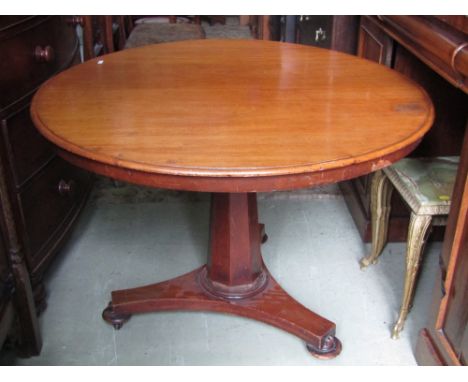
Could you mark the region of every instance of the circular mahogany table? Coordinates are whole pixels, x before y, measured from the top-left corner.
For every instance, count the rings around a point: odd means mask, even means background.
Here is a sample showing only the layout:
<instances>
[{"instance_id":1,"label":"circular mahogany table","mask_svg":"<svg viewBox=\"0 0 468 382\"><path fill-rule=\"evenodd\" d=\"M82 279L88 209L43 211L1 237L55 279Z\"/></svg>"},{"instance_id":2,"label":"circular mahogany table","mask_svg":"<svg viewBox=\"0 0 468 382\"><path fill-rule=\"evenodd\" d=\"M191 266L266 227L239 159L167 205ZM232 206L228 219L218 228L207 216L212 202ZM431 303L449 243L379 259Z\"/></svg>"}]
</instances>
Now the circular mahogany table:
<instances>
[{"instance_id":1,"label":"circular mahogany table","mask_svg":"<svg viewBox=\"0 0 468 382\"><path fill-rule=\"evenodd\" d=\"M203 310L232 313L268 323L296 335L305 341L310 352L319 358L331 358L340 353L341 343L335 336L335 324L306 308L287 294L269 273L262 260L260 246L264 235L257 216L256 192L296 189L345 180L380 169L405 156L416 146L433 122L434 113L431 101L423 90L401 75L381 65L337 52L298 45L256 40L197 40L155 45L123 51L92 60L63 72L43 85L34 97L31 110L33 121L41 133L55 145L60 155L75 165L116 179L154 187L212 193L209 254L206 265L180 277L152 285L112 292L112 301L103 313L103 318L118 328L133 314L169 310Z\"/></svg>"}]
</instances>

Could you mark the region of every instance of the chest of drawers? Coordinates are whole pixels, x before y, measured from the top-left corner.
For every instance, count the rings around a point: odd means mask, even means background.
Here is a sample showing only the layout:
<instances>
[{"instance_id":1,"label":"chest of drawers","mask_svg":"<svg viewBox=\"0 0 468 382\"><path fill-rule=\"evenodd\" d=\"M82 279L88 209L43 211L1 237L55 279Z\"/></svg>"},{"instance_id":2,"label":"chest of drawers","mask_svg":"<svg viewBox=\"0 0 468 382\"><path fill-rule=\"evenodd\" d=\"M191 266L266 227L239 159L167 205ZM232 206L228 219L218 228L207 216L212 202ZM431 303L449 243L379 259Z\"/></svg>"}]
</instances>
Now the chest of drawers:
<instances>
[{"instance_id":1,"label":"chest of drawers","mask_svg":"<svg viewBox=\"0 0 468 382\"><path fill-rule=\"evenodd\" d=\"M85 172L70 165L55 155L53 149L34 127L29 114L30 102L37 88L50 77L79 62L79 46L72 17L68 16L1 16L0 22L0 154L2 206L0 213L2 239L0 277L0 288L5 292L1 294L0 313L3 317L1 333L7 333L6 325L17 322L18 334L15 338L24 355L31 355L40 352L40 334L31 332L37 331L37 323L31 322L45 307L45 289L42 281L44 273L57 254L85 201L91 185L91 177ZM10 319L12 308L8 301L12 301L14 319Z\"/></svg>"}]
</instances>

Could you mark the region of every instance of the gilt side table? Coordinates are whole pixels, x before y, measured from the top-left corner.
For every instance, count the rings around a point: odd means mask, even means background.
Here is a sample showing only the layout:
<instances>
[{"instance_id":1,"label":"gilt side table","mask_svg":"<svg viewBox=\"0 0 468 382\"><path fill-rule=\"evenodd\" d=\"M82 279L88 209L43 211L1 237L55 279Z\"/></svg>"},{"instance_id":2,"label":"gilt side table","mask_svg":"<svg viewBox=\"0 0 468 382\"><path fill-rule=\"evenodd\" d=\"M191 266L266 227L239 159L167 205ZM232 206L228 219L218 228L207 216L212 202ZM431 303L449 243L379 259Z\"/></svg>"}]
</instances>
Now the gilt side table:
<instances>
[{"instance_id":1,"label":"gilt side table","mask_svg":"<svg viewBox=\"0 0 468 382\"><path fill-rule=\"evenodd\" d=\"M209 253L206 265L180 277L156 284L112 292L112 300L102 316L118 329L132 314L168 310L204 310L230 313L265 322L289 332L305 341L310 352L318 358L333 358L341 351L341 343L335 336L335 324L304 307L285 292L265 267L261 256L262 226L258 223L256 193L296 189L345 180L380 169L405 156L416 147L433 122L434 114L432 103L424 91L408 79L390 69L359 58L328 50L286 43L254 40L192 40L130 49L91 60L60 74L43 85L34 98L31 111L35 125L44 136L53 143L61 156L77 166L116 179L153 187L212 193Z\"/></svg>"}]
</instances>

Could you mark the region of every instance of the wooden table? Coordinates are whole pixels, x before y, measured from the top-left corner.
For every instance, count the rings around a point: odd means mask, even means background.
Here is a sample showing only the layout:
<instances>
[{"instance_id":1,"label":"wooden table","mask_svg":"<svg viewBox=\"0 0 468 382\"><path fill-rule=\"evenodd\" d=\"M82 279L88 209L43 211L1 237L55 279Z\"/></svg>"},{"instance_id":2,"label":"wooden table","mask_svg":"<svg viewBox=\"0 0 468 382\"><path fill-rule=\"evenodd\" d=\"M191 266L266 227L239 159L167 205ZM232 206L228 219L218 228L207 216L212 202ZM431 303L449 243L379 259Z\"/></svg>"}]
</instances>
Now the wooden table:
<instances>
[{"instance_id":1,"label":"wooden table","mask_svg":"<svg viewBox=\"0 0 468 382\"><path fill-rule=\"evenodd\" d=\"M118 328L133 314L169 310L204 310L231 313L262 321L292 333L305 341L310 352L319 358L331 358L340 353L341 343L335 336L335 324L304 307L285 292L265 267L261 256L262 226L258 223L256 193L303 188L352 178L384 167L408 154L418 143L430 127L434 117L431 101L423 90L396 72L368 61L336 52L303 46L269 41L199 40L156 45L123 51L86 62L59 75L45 84L34 98L31 111L34 122L41 133L55 145L60 155L77 166L120 180L155 187L212 193L209 257L206 265L180 277L157 284L112 292L112 301L103 313L103 318Z\"/></svg>"}]
</instances>

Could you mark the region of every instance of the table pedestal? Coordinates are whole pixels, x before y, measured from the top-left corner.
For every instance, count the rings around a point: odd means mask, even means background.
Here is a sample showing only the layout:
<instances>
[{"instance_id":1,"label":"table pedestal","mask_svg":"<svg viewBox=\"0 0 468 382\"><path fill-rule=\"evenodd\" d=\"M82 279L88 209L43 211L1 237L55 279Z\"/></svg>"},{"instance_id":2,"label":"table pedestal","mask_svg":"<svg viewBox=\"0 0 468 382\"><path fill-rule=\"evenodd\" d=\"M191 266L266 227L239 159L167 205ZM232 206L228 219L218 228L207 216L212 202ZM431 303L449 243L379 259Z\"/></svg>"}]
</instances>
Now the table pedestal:
<instances>
[{"instance_id":1,"label":"table pedestal","mask_svg":"<svg viewBox=\"0 0 468 382\"><path fill-rule=\"evenodd\" d=\"M200 268L179 277L159 283L141 287L112 292L112 301L103 313L103 318L118 330L134 313L178 310L211 311L235 314L264 322L294 334L305 341L310 352L318 358L333 358L341 352L341 343L335 336L335 324L312 312L289 296L273 278L264 264L260 252L260 247L263 237L263 226L258 223L256 193L212 193L210 232L210 253L208 263Z\"/></svg>"}]
</instances>

